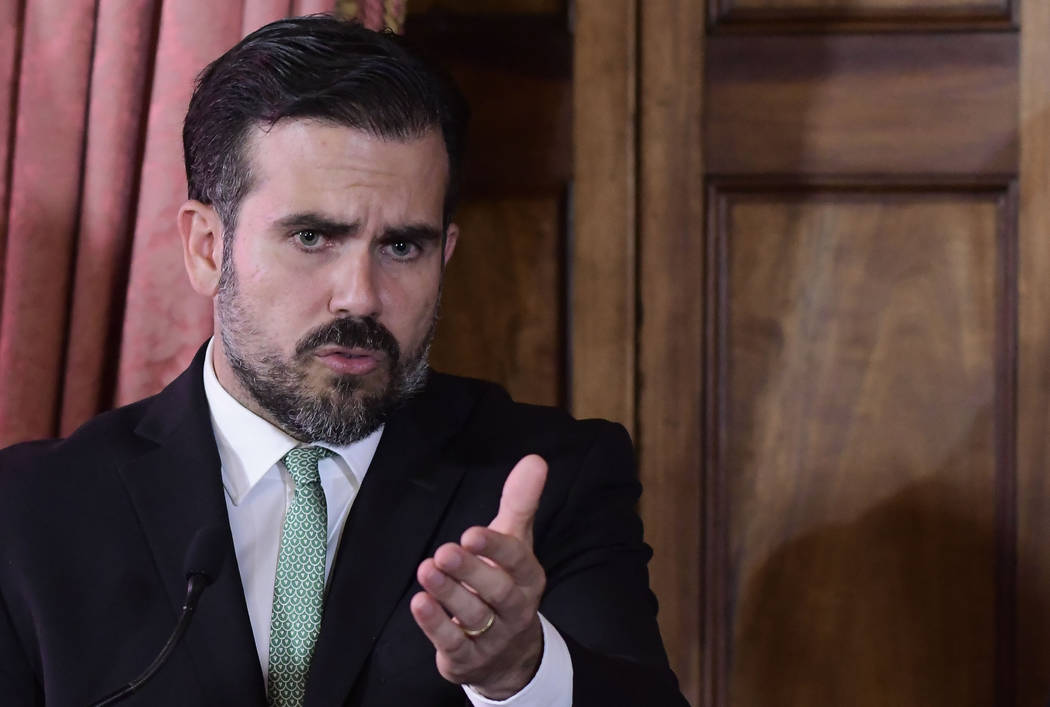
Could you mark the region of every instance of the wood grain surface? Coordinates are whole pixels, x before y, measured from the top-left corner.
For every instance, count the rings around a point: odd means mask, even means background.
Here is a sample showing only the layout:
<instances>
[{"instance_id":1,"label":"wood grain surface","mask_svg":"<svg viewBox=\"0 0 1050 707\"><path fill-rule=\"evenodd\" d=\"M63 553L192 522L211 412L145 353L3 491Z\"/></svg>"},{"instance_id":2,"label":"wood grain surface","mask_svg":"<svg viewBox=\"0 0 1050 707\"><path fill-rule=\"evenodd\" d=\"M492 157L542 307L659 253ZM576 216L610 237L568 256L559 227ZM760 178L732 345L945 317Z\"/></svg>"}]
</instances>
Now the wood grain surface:
<instances>
[{"instance_id":1,"label":"wood grain surface","mask_svg":"<svg viewBox=\"0 0 1050 707\"><path fill-rule=\"evenodd\" d=\"M946 34L938 35L880 35L724 36L709 38L706 70L705 153L708 170L716 174L968 174L1013 173L1017 159L1016 127L1018 38L1012 33Z\"/></svg>"},{"instance_id":2,"label":"wood grain surface","mask_svg":"<svg viewBox=\"0 0 1050 707\"><path fill-rule=\"evenodd\" d=\"M1010 28L1015 26L1018 0L710 0L710 21L717 30L740 31L759 31L777 26L781 30L819 29L837 31L895 31L912 32L918 30L964 28L975 29Z\"/></svg>"},{"instance_id":3,"label":"wood grain surface","mask_svg":"<svg viewBox=\"0 0 1050 707\"><path fill-rule=\"evenodd\" d=\"M700 441L702 427L703 289L704 233L701 119L704 0L646 0L640 7L641 49L639 87L639 242L638 425L636 436L644 491L640 505L648 541L655 549L650 565L651 583L660 601L660 623L664 641L683 690L694 705L704 704L703 693L716 683L708 679L719 671L702 659L703 603L700 586L701 568L711 555L704 553L701 520L703 513L703 466Z\"/></svg>"},{"instance_id":4,"label":"wood grain surface","mask_svg":"<svg viewBox=\"0 0 1050 707\"><path fill-rule=\"evenodd\" d=\"M457 82L470 103L471 119L464 168L464 192L469 196L511 196L525 192L550 194L564 191L572 177L572 117L573 97L572 74L572 38L564 15L508 15L498 14L410 14L406 22L406 38L429 55L437 57Z\"/></svg>"},{"instance_id":5,"label":"wood grain surface","mask_svg":"<svg viewBox=\"0 0 1050 707\"><path fill-rule=\"evenodd\" d=\"M1017 607L1018 633L1016 672L1018 687L1017 705L1046 705L1050 699L1050 469L1050 282L1050 170L1050 84L1047 80L1047 69L1050 65L1050 3L1025 1L1022 11L1020 128L1021 132L1019 282L1018 437L1017 441L1018 483Z\"/></svg>"},{"instance_id":6,"label":"wood grain surface","mask_svg":"<svg viewBox=\"0 0 1050 707\"><path fill-rule=\"evenodd\" d=\"M858 10L871 10L900 9L927 12L942 10L972 10L984 8L1001 9L1007 5L1008 0L727 0L731 5L743 9L785 9L800 10L823 9Z\"/></svg>"},{"instance_id":7,"label":"wood grain surface","mask_svg":"<svg viewBox=\"0 0 1050 707\"><path fill-rule=\"evenodd\" d=\"M439 370L501 382L517 401L563 406L565 398L564 348L566 341L563 316L564 288L564 211L557 197L517 197L477 200L464 204L457 219L462 233L446 273L441 318L431 357L434 366Z\"/></svg>"},{"instance_id":8,"label":"wood grain surface","mask_svg":"<svg viewBox=\"0 0 1050 707\"><path fill-rule=\"evenodd\" d=\"M571 260L570 334L571 360L570 406L577 417L601 417L618 421L632 431L635 425L636 369L636 162L637 0L577 0L575 9L574 98L573 142L575 168Z\"/></svg>"},{"instance_id":9,"label":"wood grain surface","mask_svg":"<svg viewBox=\"0 0 1050 707\"><path fill-rule=\"evenodd\" d=\"M443 0L427 4L410 2L405 37L442 62L457 81L471 105L472 119L463 176L465 201L454 218L461 228L459 244L446 273L441 317L431 359L437 370L496 381L522 402L567 406L567 334L566 195L572 175L572 88L571 38L562 3L522 1L506 7L497 0Z\"/></svg>"},{"instance_id":10,"label":"wood grain surface","mask_svg":"<svg viewBox=\"0 0 1050 707\"><path fill-rule=\"evenodd\" d=\"M1009 192L873 193L844 189L798 193L721 193L715 206L720 259L719 365L725 393L716 409L725 442L719 473L724 475L727 573L726 638L730 666L730 705L988 705L996 699L997 501L1015 471L1003 466L1003 436L997 422L1003 395L999 373L1005 354L1001 272L1011 232Z\"/></svg>"},{"instance_id":11,"label":"wood grain surface","mask_svg":"<svg viewBox=\"0 0 1050 707\"><path fill-rule=\"evenodd\" d=\"M556 78L508 72L504 69L458 61L450 64L471 102L472 120L464 173L466 194L473 197L495 197L526 193L559 194L566 189L573 176L572 123L573 89L567 66L565 77Z\"/></svg>"}]
</instances>

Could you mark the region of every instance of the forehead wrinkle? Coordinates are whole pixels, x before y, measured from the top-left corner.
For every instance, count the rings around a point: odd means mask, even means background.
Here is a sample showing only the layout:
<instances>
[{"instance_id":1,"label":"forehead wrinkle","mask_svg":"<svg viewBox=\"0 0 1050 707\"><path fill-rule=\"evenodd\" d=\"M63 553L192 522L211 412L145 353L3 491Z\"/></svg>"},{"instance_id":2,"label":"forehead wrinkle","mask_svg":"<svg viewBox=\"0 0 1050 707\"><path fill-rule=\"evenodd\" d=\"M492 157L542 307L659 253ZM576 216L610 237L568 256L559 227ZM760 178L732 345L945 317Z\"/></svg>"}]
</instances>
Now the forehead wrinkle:
<instances>
[{"instance_id":1,"label":"forehead wrinkle","mask_svg":"<svg viewBox=\"0 0 1050 707\"><path fill-rule=\"evenodd\" d=\"M252 166L262 140L277 130L285 132L300 130L312 126L349 130L368 139L393 146L417 144L427 139L438 140L441 147L441 157L439 164L431 165L443 181L447 190L449 175L449 163L439 131L429 130L416 137L405 139L388 138L365 130L330 121L306 118L297 118L289 120L281 120L271 125L255 124L250 131L244 146L244 156L247 166ZM322 149L319 155L314 154L310 160L314 168L326 171L341 171L352 170L359 173L386 176L397 178L406 176L406 165L401 164L385 169L368 160L361 161L359 154L352 158L335 152L327 146L331 142L326 135L319 140ZM306 161L311 152L303 142L294 139L293 144L299 149L293 159ZM407 165L407 172L415 169L419 165ZM365 183L347 186L369 186Z\"/></svg>"},{"instance_id":2,"label":"forehead wrinkle","mask_svg":"<svg viewBox=\"0 0 1050 707\"><path fill-rule=\"evenodd\" d=\"M294 211L312 211L336 221L350 221L357 217L371 220L371 215L342 213L346 198L337 196L339 192L357 191L363 198L362 205L373 202L369 192L375 191L384 196L384 204L417 204L424 193L428 204L430 188L441 189L441 199L448 185L448 159L438 134L428 133L420 138L403 141L380 138L350 127L310 120L294 120L269 126L254 126L246 142L244 155L256 177L250 191L254 192L275 182L299 181L295 175L302 172L313 186L304 191L295 190L305 198ZM441 155L424 150L425 159L419 160L419 151L385 153L389 159L373 160L367 147L358 151L352 142L344 151L340 133L343 129L356 133L359 139L396 148L400 145L411 148L423 140L439 141L433 145L441 148ZM278 138L281 150L270 150L268 141ZM331 133L311 131L312 126L337 129ZM330 213L326 206L336 208Z\"/></svg>"}]
</instances>

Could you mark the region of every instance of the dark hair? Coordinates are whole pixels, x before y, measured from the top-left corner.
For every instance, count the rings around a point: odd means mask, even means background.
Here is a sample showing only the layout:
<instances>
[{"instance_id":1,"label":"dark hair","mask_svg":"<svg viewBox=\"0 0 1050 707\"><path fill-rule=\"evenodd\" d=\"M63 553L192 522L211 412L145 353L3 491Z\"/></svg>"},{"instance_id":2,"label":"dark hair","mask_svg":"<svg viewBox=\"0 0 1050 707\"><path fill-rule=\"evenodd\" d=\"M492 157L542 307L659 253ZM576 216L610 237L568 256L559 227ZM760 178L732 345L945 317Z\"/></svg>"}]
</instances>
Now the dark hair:
<instances>
[{"instance_id":1,"label":"dark hair","mask_svg":"<svg viewBox=\"0 0 1050 707\"><path fill-rule=\"evenodd\" d=\"M282 119L312 118L352 127L384 139L405 141L418 138L436 127L441 130L449 162L449 179L444 204L444 221L447 228L456 203L468 115L465 99L446 74L409 50L395 33L370 31L359 24L321 15L276 21L253 32L212 63L198 77L182 131L189 197L214 206L228 235L235 231L238 206L252 186L252 174L243 149L251 128L258 126L267 129Z\"/></svg>"}]
</instances>

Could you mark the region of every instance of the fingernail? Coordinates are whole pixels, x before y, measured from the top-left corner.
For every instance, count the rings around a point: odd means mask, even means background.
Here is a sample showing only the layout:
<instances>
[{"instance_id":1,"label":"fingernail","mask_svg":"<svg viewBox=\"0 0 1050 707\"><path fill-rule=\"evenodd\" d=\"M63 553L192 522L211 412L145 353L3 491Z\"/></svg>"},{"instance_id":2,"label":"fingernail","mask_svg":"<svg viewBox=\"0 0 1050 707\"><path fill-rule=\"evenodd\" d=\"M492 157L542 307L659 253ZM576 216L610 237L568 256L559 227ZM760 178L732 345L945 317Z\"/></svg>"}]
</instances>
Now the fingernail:
<instances>
[{"instance_id":1,"label":"fingernail","mask_svg":"<svg viewBox=\"0 0 1050 707\"><path fill-rule=\"evenodd\" d=\"M429 582L433 585L439 587L444 584L446 580L446 576L442 572L438 571L434 571L430 573Z\"/></svg>"}]
</instances>

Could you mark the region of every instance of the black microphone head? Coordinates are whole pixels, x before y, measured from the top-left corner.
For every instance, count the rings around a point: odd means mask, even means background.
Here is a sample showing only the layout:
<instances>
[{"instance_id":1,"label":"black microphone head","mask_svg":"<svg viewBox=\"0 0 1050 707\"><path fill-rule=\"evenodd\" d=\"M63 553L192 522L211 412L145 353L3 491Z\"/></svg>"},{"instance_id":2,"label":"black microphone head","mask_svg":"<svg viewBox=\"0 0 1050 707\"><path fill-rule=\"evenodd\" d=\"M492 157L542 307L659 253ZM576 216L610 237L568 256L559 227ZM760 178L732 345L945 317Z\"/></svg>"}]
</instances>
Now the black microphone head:
<instances>
[{"instance_id":1,"label":"black microphone head","mask_svg":"<svg viewBox=\"0 0 1050 707\"><path fill-rule=\"evenodd\" d=\"M188 548L185 559L185 567L187 580L194 575L201 575L209 584L214 581L222 570L226 557L226 542L227 530L218 526L207 526L198 530Z\"/></svg>"}]
</instances>

